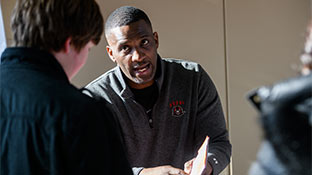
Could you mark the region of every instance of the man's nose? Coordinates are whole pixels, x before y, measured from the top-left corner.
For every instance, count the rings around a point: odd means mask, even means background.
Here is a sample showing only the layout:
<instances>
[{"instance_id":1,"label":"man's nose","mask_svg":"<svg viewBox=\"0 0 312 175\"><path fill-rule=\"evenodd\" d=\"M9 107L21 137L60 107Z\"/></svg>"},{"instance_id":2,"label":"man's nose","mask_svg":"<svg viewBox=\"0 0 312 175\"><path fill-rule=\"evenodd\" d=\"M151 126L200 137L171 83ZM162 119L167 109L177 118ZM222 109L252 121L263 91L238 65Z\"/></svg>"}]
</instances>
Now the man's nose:
<instances>
[{"instance_id":1,"label":"man's nose","mask_svg":"<svg viewBox=\"0 0 312 175\"><path fill-rule=\"evenodd\" d=\"M144 53L141 51L139 50L141 49L133 49L132 60L133 62L137 62L141 61L144 57Z\"/></svg>"}]
</instances>

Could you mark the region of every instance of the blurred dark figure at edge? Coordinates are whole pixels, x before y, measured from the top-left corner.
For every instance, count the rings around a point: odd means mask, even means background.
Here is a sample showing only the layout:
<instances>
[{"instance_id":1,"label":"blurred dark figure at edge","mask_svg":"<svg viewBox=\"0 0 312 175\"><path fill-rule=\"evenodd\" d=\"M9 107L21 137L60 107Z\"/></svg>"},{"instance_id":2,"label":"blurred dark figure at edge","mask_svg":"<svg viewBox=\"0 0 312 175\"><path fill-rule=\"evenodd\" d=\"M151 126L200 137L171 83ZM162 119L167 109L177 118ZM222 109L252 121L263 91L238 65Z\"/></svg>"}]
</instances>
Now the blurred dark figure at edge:
<instances>
[{"instance_id":1,"label":"blurred dark figure at edge","mask_svg":"<svg viewBox=\"0 0 312 175\"><path fill-rule=\"evenodd\" d=\"M270 87L262 87L250 93L249 96L250 101L260 110L261 119L260 119L264 133L265 140L264 140L258 153L257 161L252 164L249 173L251 175L311 175L311 136L312 114L312 76L311 72L312 64L312 22L308 28L307 39L305 45L304 52L301 57L301 61L303 65L300 76L280 82Z\"/></svg>"}]
</instances>

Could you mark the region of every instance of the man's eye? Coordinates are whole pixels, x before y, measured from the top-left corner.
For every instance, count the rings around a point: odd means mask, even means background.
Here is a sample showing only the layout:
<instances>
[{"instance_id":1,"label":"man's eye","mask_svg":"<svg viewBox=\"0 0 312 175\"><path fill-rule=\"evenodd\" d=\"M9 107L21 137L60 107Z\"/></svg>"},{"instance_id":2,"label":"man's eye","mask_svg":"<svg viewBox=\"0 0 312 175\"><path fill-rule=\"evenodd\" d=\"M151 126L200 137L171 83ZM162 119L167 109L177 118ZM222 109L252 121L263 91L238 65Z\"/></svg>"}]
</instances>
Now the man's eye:
<instances>
[{"instance_id":1,"label":"man's eye","mask_svg":"<svg viewBox=\"0 0 312 175\"><path fill-rule=\"evenodd\" d=\"M141 42L144 47L146 45L149 44L149 40L145 39L143 40L141 41L143 42Z\"/></svg>"},{"instance_id":2,"label":"man's eye","mask_svg":"<svg viewBox=\"0 0 312 175\"><path fill-rule=\"evenodd\" d=\"M128 46L123 46L122 45L121 50L126 51L130 50L130 47Z\"/></svg>"}]
</instances>

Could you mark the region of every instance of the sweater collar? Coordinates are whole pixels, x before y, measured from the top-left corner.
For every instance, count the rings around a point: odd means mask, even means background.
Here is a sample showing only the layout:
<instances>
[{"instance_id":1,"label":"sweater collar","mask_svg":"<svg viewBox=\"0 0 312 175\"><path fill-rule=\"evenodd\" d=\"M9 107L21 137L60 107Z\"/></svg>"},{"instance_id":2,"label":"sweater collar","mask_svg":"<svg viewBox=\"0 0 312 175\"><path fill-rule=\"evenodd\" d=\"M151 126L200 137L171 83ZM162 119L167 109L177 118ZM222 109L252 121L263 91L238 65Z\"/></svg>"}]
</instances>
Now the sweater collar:
<instances>
[{"instance_id":1,"label":"sweater collar","mask_svg":"<svg viewBox=\"0 0 312 175\"><path fill-rule=\"evenodd\" d=\"M8 65L25 64L32 65L39 69L41 69L45 71L43 72L48 72L53 74L60 78L65 79L68 81L68 78L64 70L60 64L54 56L50 53L44 50L41 50L36 48L20 47L13 47L9 48L6 48L2 55L1 56L1 65Z\"/></svg>"},{"instance_id":2,"label":"sweater collar","mask_svg":"<svg viewBox=\"0 0 312 175\"><path fill-rule=\"evenodd\" d=\"M123 73L119 66L117 66L117 76L121 84L122 90L121 88L120 95L121 97L127 99L125 98L129 98L133 97L133 94L130 88L127 84L126 81L126 77ZM164 62L163 62L161 57L158 54L157 61L157 68L154 79L157 84L157 86L160 93L160 89L161 89L164 77Z\"/></svg>"}]
</instances>

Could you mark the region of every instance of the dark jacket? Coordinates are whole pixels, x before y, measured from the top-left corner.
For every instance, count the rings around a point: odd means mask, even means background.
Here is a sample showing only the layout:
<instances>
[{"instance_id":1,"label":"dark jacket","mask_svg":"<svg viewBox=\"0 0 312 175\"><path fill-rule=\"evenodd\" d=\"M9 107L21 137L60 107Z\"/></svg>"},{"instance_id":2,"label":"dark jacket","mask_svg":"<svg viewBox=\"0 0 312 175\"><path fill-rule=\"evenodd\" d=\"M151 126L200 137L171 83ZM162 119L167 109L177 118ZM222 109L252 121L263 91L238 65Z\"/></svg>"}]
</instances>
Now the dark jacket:
<instances>
[{"instance_id":1,"label":"dark jacket","mask_svg":"<svg viewBox=\"0 0 312 175\"><path fill-rule=\"evenodd\" d=\"M115 122L111 119L112 114L105 107L104 102L97 101L83 94L76 88L70 84L64 71L53 55L47 52L28 48L8 48L2 55L2 59L0 71L1 81L1 99L0 104L1 116L0 121L1 175L11 175L20 174L24 175L33 174L41 175L46 174L52 175L63 174L132 174L119 139L115 130Z\"/></svg>"},{"instance_id":2,"label":"dark jacket","mask_svg":"<svg viewBox=\"0 0 312 175\"><path fill-rule=\"evenodd\" d=\"M258 158L251 168L250 175L311 175L311 160L312 154L311 150L312 103L312 74L293 78L286 81L280 82L271 87L260 87L252 97L253 98L261 113L261 122L264 132L265 139L258 154Z\"/></svg>"}]
</instances>

